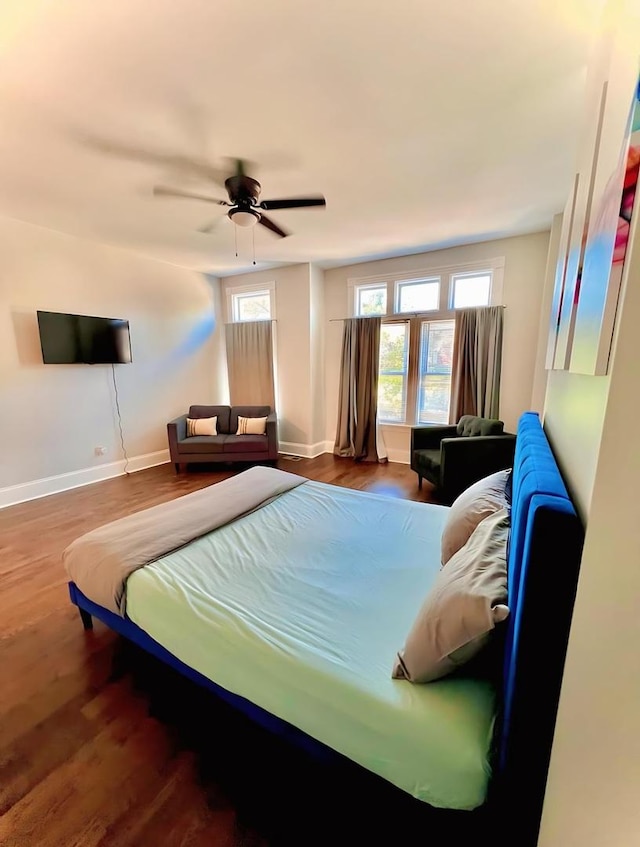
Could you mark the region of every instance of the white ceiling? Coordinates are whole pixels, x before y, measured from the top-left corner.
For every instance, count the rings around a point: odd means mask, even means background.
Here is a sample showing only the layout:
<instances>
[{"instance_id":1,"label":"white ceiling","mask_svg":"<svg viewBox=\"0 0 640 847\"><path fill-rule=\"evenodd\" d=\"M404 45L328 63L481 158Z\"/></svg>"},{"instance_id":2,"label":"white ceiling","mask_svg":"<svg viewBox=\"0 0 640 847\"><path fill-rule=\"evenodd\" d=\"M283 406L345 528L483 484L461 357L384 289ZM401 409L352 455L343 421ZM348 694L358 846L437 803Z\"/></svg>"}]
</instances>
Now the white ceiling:
<instances>
[{"instance_id":1,"label":"white ceiling","mask_svg":"<svg viewBox=\"0 0 640 847\"><path fill-rule=\"evenodd\" d=\"M183 156L219 167L227 155L255 160L264 198L324 192L327 209L273 212L272 218L295 234L281 240L259 226L254 232L257 263L316 261L328 265L543 229L564 205L579 130L585 63L603 0L267 0L20 0L0 7L0 214L126 248L173 263L221 274L252 268L251 230L238 230L239 258L234 256L234 227L219 208L197 201L152 197L156 182L224 197L223 189L180 163ZM211 236L195 231L217 214L224 219ZM158 154L147 161L131 152L138 150Z\"/></svg>"}]
</instances>

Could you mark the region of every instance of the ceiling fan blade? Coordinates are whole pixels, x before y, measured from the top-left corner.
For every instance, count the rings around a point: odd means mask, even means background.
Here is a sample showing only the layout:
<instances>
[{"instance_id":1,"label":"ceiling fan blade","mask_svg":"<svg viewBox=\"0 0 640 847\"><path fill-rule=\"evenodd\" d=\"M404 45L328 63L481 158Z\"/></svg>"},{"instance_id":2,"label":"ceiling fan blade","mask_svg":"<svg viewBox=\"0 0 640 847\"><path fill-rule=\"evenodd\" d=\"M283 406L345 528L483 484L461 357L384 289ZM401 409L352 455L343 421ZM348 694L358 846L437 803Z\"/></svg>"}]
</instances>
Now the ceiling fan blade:
<instances>
[{"instance_id":1,"label":"ceiling fan blade","mask_svg":"<svg viewBox=\"0 0 640 847\"><path fill-rule=\"evenodd\" d=\"M138 161L164 167L172 168L214 181L220 185L224 185L224 181L229 175L229 167L223 168L214 166L203 160L185 155L151 150L128 145L106 139L102 139L83 134L80 139L84 145L98 152L133 161Z\"/></svg>"},{"instance_id":2,"label":"ceiling fan blade","mask_svg":"<svg viewBox=\"0 0 640 847\"><path fill-rule=\"evenodd\" d=\"M315 197L297 198L291 198L268 200L261 201L259 205L262 209L271 210L286 209L308 207L322 207L326 206L326 201L323 196L319 195Z\"/></svg>"},{"instance_id":3,"label":"ceiling fan blade","mask_svg":"<svg viewBox=\"0 0 640 847\"><path fill-rule=\"evenodd\" d=\"M215 218L208 223L197 229L198 233L208 234L212 233L218 226L220 222L221 218Z\"/></svg>"},{"instance_id":4,"label":"ceiling fan blade","mask_svg":"<svg viewBox=\"0 0 640 847\"><path fill-rule=\"evenodd\" d=\"M169 187L161 186L155 186L152 193L156 196L178 197L181 198L195 199L224 206L231 205L226 201L217 199L209 196L191 192L187 192Z\"/></svg>"},{"instance_id":5,"label":"ceiling fan blade","mask_svg":"<svg viewBox=\"0 0 640 847\"><path fill-rule=\"evenodd\" d=\"M281 237L286 237L290 234L282 229L269 218L263 214L260 218L259 223L267 228L276 234Z\"/></svg>"}]
</instances>

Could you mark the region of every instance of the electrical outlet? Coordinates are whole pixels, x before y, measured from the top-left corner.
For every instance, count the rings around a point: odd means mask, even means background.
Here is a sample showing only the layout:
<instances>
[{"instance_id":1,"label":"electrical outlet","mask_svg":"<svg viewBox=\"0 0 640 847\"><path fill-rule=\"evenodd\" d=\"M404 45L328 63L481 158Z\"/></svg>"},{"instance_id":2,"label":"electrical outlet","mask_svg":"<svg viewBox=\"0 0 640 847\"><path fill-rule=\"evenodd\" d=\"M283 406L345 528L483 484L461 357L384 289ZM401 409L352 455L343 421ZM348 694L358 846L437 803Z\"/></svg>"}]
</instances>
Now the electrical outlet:
<instances>
[{"instance_id":1,"label":"electrical outlet","mask_svg":"<svg viewBox=\"0 0 640 847\"><path fill-rule=\"evenodd\" d=\"M97 446L94 448L94 452L96 456L100 456L105 455L107 451L105 446Z\"/></svg>"}]
</instances>

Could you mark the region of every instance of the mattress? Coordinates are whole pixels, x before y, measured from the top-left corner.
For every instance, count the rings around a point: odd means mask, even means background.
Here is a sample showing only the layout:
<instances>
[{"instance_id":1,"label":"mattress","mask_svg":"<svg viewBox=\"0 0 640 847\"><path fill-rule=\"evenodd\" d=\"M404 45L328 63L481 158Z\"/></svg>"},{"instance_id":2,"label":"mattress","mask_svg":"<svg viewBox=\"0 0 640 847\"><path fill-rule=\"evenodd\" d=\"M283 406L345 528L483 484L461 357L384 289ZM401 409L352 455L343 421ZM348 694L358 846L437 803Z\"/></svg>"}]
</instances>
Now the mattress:
<instances>
[{"instance_id":1,"label":"mattress","mask_svg":"<svg viewBox=\"0 0 640 847\"><path fill-rule=\"evenodd\" d=\"M245 698L291 724L421 800L438 807L471 810L484 802L490 774L488 760L495 713L495 689L488 680L459 676L421 686L391 679L391 668L418 609L440 567L440 537L448 511L445 507L414 503L309 481L251 514L194 541L132 574L127 583L127 616L183 662L226 689Z\"/></svg>"}]
</instances>

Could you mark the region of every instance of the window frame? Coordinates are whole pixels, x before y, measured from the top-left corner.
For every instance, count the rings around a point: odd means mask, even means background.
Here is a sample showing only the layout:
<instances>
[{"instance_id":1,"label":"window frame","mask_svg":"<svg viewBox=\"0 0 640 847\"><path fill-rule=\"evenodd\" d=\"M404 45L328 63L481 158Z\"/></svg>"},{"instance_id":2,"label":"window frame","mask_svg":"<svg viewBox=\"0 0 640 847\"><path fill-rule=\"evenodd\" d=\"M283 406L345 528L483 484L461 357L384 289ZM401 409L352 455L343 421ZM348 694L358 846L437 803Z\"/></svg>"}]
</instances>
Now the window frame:
<instances>
[{"instance_id":1,"label":"window frame","mask_svg":"<svg viewBox=\"0 0 640 847\"><path fill-rule=\"evenodd\" d=\"M435 266L408 272L380 274L363 277L354 277L347 280L349 317L367 317L358 313L359 290L387 286L387 313L380 316L383 322L408 322L409 344L406 389L405 422L380 421L384 426L409 428L418 424L420 337L422 321L434 322L455 320L456 309L452 307L455 277L478 274L490 274L491 281L488 305L501 305L502 299L505 258L499 257L451 265ZM439 309L414 312L399 312L401 286L406 283L433 282L440 279Z\"/></svg>"},{"instance_id":2,"label":"window frame","mask_svg":"<svg viewBox=\"0 0 640 847\"><path fill-rule=\"evenodd\" d=\"M268 293L270 306L270 318L259 318L255 320L276 321L276 314L275 281L271 281L267 283L238 286L231 284L225 285L227 320L230 323L247 323L251 321L237 320L236 298Z\"/></svg>"},{"instance_id":3,"label":"window frame","mask_svg":"<svg viewBox=\"0 0 640 847\"><path fill-rule=\"evenodd\" d=\"M354 289L354 296L355 298L352 304L353 315L358 315L358 305L360 292L368 290L378 290L386 287L385 298L386 296L386 305L387 311L389 306L389 292L388 287L385 282L378 282L376 283L357 285ZM372 317L378 316L375 314L368 315L362 315L363 318L367 316Z\"/></svg>"}]
</instances>

